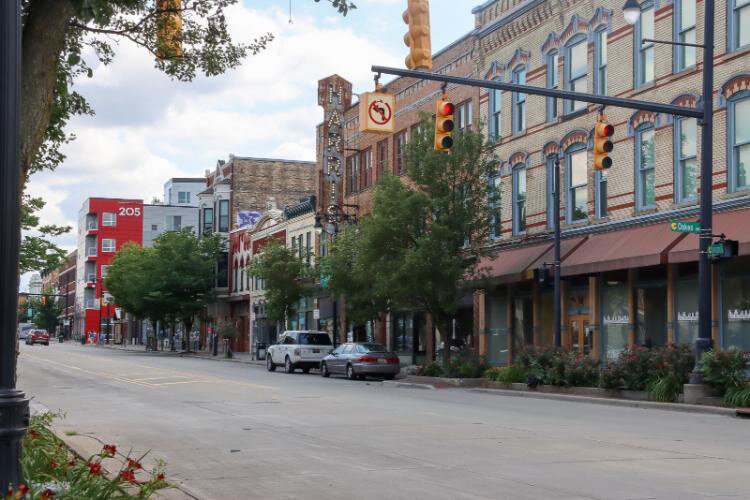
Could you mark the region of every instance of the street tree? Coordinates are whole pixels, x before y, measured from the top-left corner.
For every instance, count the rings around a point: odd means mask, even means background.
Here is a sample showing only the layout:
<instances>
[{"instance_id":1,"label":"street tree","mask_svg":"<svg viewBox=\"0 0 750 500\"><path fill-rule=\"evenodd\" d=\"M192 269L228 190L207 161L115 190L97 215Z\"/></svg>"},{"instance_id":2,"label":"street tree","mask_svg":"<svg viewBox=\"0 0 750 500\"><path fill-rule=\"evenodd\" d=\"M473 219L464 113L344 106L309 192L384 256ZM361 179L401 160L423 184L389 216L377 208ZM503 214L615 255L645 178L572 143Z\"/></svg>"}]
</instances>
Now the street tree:
<instances>
[{"instance_id":1,"label":"street tree","mask_svg":"<svg viewBox=\"0 0 750 500\"><path fill-rule=\"evenodd\" d=\"M44 207L45 203L41 198L23 195L21 209L21 228L25 233L21 241L20 248L19 271L22 273L42 269L54 269L63 261L66 255L66 251L51 242L46 238L59 236L70 231L70 226L46 225L40 225L39 217L36 213Z\"/></svg>"},{"instance_id":2,"label":"street tree","mask_svg":"<svg viewBox=\"0 0 750 500\"><path fill-rule=\"evenodd\" d=\"M456 134L454 146L449 154L434 150L434 125L425 114L406 148L405 157L408 180L387 175L380 180L374 191L372 212L356 227L357 243L353 244L345 240L343 247L346 254L341 258L342 245L333 244L331 259L332 281L346 296L353 295L356 304L368 299L375 305L387 303L391 309L406 308L430 314L444 341L444 364L450 360L450 327L460 299L467 291L467 280L480 280L486 272L480 267L481 257L489 255L490 227L499 199L490 181L497 172L497 163L481 134L468 131Z\"/></svg>"},{"instance_id":3,"label":"street tree","mask_svg":"<svg viewBox=\"0 0 750 500\"><path fill-rule=\"evenodd\" d=\"M249 276L259 278L264 281L267 317L272 321L282 323L287 329L289 320L294 313L300 300L312 293L311 281L314 275L313 268L307 264L305 260L300 258L290 249L280 243L271 243L263 248L262 252L254 257L248 270Z\"/></svg>"},{"instance_id":4,"label":"street tree","mask_svg":"<svg viewBox=\"0 0 750 500\"><path fill-rule=\"evenodd\" d=\"M29 297L24 303L19 306L18 317L20 323L29 319L28 312L31 309L31 316L30 321L35 327L46 330L52 337L55 333L59 322L59 317L62 312L62 307L56 297L50 295L52 291L46 290L42 292L42 297Z\"/></svg>"}]
</instances>

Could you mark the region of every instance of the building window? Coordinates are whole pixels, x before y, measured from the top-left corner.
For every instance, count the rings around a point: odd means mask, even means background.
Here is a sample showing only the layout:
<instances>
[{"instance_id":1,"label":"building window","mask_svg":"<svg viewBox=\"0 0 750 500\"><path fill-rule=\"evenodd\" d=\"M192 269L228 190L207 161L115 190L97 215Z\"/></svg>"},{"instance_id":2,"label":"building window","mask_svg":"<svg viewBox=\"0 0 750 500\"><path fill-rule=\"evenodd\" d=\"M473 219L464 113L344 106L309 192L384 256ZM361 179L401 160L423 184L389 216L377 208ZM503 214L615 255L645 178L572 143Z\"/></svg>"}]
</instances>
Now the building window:
<instances>
[{"instance_id":1,"label":"building window","mask_svg":"<svg viewBox=\"0 0 750 500\"><path fill-rule=\"evenodd\" d=\"M347 157L346 162L347 167L346 172L347 177L346 190L348 194L357 193L359 185L359 155L356 154L351 156Z\"/></svg>"},{"instance_id":2,"label":"building window","mask_svg":"<svg viewBox=\"0 0 750 500\"><path fill-rule=\"evenodd\" d=\"M152 224L151 226L151 230L155 232L158 231L158 225L156 224Z\"/></svg>"},{"instance_id":3,"label":"building window","mask_svg":"<svg viewBox=\"0 0 750 500\"><path fill-rule=\"evenodd\" d=\"M728 104L728 112L730 155L730 185L732 190L747 189L750 185L750 92L746 91L730 100Z\"/></svg>"},{"instance_id":4,"label":"building window","mask_svg":"<svg viewBox=\"0 0 750 500\"><path fill-rule=\"evenodd\" d=\"M108 265L102 265L101 268L100 272L101 274L101 278L106 278L108 274Z\"/></svg>"},{"instance_id":5,"label":"building window","mask_svg":"<svg viewBox=\"0 0 750 500\"><path fill-rule=\"evenodd\" d=\"M675 24L673 32L676 41L686 43L696 43L696 0L674 0L675 11L673 16ZM674 48L674 56L675 70L676 72L696 65L696 48L675 45Z\"/></svg>"},{"instance_id":6,"label":"building window","mask_svg":"<svg viewBox=\"0 0 750 500\"><path fill-rule=\"evenodd\" d=\"M377 147L377 165L376 180L381 178L385 170L387 162L388 139L378 142Z\"/></svg>"},{"instance_id":7,"label":"building window","mask_svg":"<svg viewBox=\"0 0 750 500\"><path fill-rule=\"evenodd\" d=\"M372 184L373 180L372 169L372 150L368 148L367 150L362 153L361 158L362 181L362 185L363 189L368 187Z\"/></svg>"},{"instance_id":8,"label":"building window","mask_svg":"<svg viewBox=\"0 0 750 500\"><path fill-rule=\"evenodd\" d=\"M107 226L111 227L116 225L116 214L111 212L106 212L102 213L102 226Z\"/></svg>"},{"instance_id":9,"label":"building window","mask_svg":"<svg viewBox=\"0 0 750 500\"><path fill-rule=\"evenodd\" d=\"M642 10L640 18L636 24L634 33L635 39L635 52L634 63L635 87L639 87L651 82L654 80L654 42L649 42L643 43L644 39L654 39L654 4L651 2L645 2L641 5Z\"/></svg>"},{"instance_id":10,"label":"building window","mask_svg":"<svg viewBox=\"0 0 750 500\"><path fill-rule=\"evenodd\" d=\"M585 146L581 144L570 148L566 154L567 188L568 193L566 206L567 208L567 223L574 223L587 220L588 216L587 153Z\"/></svg>"},{"instance_id":11,"label":"building window","mask_svg":"<svg viewBox=\"0 0 750 500\"><path fill-rule=\"evenodd\" d=\"M675 182L676 186L675 193L677 202L681 202L697 198L697 120L694 118L676 118L674 127L675 135Z\"/></svg>"},{"instance_id":12,"label":"building window","mask_svg":"<svg viewBox=\"0 0 750 500\"><path fill-rule=\"evenodd\" d=\"M468 100L461 103L456 107L456 110L458 129L461 132L466 131L470 131L472 127L473 119L473 114L472 101Z\"/></svg>"},{"instance_id":13,"label":"building window","mask_svg":"<svg viewBox=\"0 0 750 500\"><path fill-rule=\"evenodd\" d=\"M587 93L587 43L584 35L578 35L566 48L565 66L566 88L568 91ZM587 103L580 101L565 101L565 112L570 113L578 111L586 108Z\"/></svg>"},{"instance_id":14,"label":"building window","mask_svg":"<svg viewBox=\"0 0 750 500\"><path fill-rule=\"evenodd\" d=\"M559 55L557 51L552 51L546 56L547 76L547 87L551 89L559 89ZM558 99L547 97L547 120L550 121L556 120L559 115L558 104Z\"/></svg>"},{"instance_id":15,"label":"building window","mask_svg":"<svg viewBox=\"0 0 750 500\"><path fill-rule=\"evenodd\" d=\"M407 141L406 130L396 133L394 140L394 169L393 171L395 175L400 175L404 172L405 164L405 148Z\"/></svg>"},{"instance_id":16,"label":"building window","mask_svg":"<svg viewBox=\"0 0 750 500\"><path fill-rule=\"evenodd\" d=\"M488 204L491 209L491 213L489 233L490 239L497 239L501 237L501 178L499 174L494 174L489 179L489 197Z\"/></svg>"},{"instance_id":17,"label":"building window","mask_svg":"<svg viewBox=\"0 0 750 500\"><path fill-rule=\"evenodd\" d=\"M502 124L501 120L502 114L502 91L495 89L489 89L489 139L494 142L499 141L502 136ZM499 81L499 78L494 79Z\"/></svg>"},{"instance_id":18,"label":"building window","mask_svg":"<svg viewBox=\"0 0 750 500\"><path fill-rule=\"evenodd\" d=\"M641 210L655 207L655 134L653 125L649 124L640 128L636 133L636 184L637 210Z\"/></svg>"},{"instance_id":19,"label":"building window","mask_svg":"<svg viewBox=\"0 0 750 500\"><path fill-rule=\"evenodd\" d=\"M229 232L229 200L219 200L219 222L218 227L219 232Z\"/></svg>"},{"instance_id":20,"label":"building window","mask_svg":"<svg viewBox=\"0 0 750 500\"><path fill-rule=\"evenodd\" d=\"M731 50L736 50L744 47L750 45L750 0L729 0L730 11L729 16L729 45Z\"/></svg>"},{"instance_id":21,"label":"building window","mask_svg":"<svg viewBox=\"0 0 750 500\"><path fill-rule=\"evenodd\" d=\"M114 239L102 239L102 249L101 247L102 252L115 252L116 242Z\"/></svg>"},{"instance_id":22,"label":"building window","mask_svg":"<svg viewBox=\"0 0 750 500\"><path fill-rule=\"evenodd\" d=\"M229 263L228 252L221 252L219 256L217 264L217 277L216 281L219 288L224 288L228 287L228 273Z\"/></svg>"},{"instance_id":23,"label":"building window","mask_svg":"<svg viewBox=\"0 0 750 500\"><path fill-rule=\"evenodd\" d=\"M522 132L526 129L526 94L514 92L512 95L513 106L512 115L512 132L515 134ZM526 67L522 65L515 68L513 72L513 83L525 85L526 81Z\"/></svg>"},{"instance_id":24,"label":"building window","mask_svg":"<svg viewBox=\"0 0 750 500\"><path fill-rule=\"evenodd\" d=\"M305 236L305 260L308 265L312 264L311 263L311 258L313 250L312 249L312 234L308 231Z\"/></svg>"},{"instance_id":25,"label":"building window","mask_svg":"<svg viewBox=\"0 0 750 500\"><path fill-rule=\"evenodd\" d=\"M203 228L203 234L210 234L213 232L214 220L214 212L213 208L203 208L203 222L202 220Z\"/></svg>"},{"instance_id":26,"label":"building window","mask_svg":"<svg viewBox=\"0 0 750 500\"><path fill-rule=\"evenodd\" d=\"M526 166L523 164L518 164L513 169L513 234L520 234L526 231Z\"/></svg>"},{"instance_id":27,"label":"building window","mask_svg":"<svg viewBox=\"0 0 750 500\"><path fill-rule=\"evenodd\" d=\"M608 53L608 37L606 28L603 27L595 31L594 40L594 83L595 93L599 95L607 95L607 75Z\"/></svg>"},{"instance_id":28,"label":"building window","mask_svg":"<svg viewBox=\"0 0 750 500\"><path fill-rule=\"evenodd\" d=\"M547 155L546 164L546 209L547 229L554 229L554 206L555 168L556 154Z\"/></svg>"},{"instance_id":29,"label":"building window","mask_svg":"<svg viewBox=\"0 0 750 500\"><path fill-rule=\"evenodd\" d=\"M185 192L181 191L179 192L178 193L178 203L185 204L190 203L190 192Z\"/></svg>"},{"instance_id":30,"label":"building window","mask_svg":"<svg viewBox=\"0 0 750 500\"><path fill-rule=\"evenodd\" d=\"M175 215L171 215L166 217L166 223L167 231L177 231L181 230L181 216Z\"/></svg>"},{"instance_id":31,"label":"building window","mask_svg":"<svg viewBox=\"0 0 750 500\"><path fill-rule=\"evenodd\" d=\"M608 197L607 184L608 180L606 171L596 171L594 180L595 184L595 215L597 219L607 218L608 214L607 195Z\"/></svg>"}]
</instances>

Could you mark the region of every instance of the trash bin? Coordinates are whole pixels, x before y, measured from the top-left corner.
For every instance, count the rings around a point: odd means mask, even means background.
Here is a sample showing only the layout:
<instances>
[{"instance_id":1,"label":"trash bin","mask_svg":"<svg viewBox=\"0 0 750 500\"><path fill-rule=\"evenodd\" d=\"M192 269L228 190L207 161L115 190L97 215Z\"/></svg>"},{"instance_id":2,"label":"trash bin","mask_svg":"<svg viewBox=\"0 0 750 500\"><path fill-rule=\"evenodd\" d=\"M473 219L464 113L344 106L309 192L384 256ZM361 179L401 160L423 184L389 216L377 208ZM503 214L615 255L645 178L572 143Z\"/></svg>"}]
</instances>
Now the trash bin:
<instances>
[{"instance_id":1,"label":"trash bin","mask_svg":"<svg viewBox=\"0 0 750 500\"><path fill-rule=\"evenodd\" d=\"M267 347L266 343L258 342L255 345L255 355L257 360L265 360L266 355Z\"/></svg>"}]
</instances>

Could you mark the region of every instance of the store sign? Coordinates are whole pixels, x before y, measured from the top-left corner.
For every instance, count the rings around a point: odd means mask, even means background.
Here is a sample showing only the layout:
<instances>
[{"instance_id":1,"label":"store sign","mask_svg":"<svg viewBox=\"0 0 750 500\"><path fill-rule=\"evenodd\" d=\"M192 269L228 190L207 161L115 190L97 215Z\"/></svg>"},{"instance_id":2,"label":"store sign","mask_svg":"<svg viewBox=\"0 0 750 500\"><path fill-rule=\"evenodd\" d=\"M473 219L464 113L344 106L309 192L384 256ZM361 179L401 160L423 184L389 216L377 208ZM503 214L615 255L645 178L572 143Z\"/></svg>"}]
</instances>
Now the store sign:
<instances>
[{"instance_id":1,"label":"store sign","mask_svg":"<svg viewBox=\"0 0 750 500\"><path fill-rule=\"evenodd\" d=\"M728 321L750 321L750 310L740 310L737 309L733 310L728 310Z\"/></svg>"},{"instance_id":2,"label":"store sign","mask_svg":"<svg viewBox=\"0 0 750 500\"><path fill-rule=\"evenodd\" d=\"M678 321L689 322L698 322L699 320L699 314L696 310L695 312L678 312L678 313L677 317Z\"/></svg>"},{"instance_id":3,"label":"store sign","mask_svg":"<svg viewBox=\"0 0 750 500\"><path fill-rule=\"evenodd\" d=\"M393 133L394 129L394 124L395 96L391 94L379 92L365 92L360 95L359 112L360 132L370 132Z\"/></svg>"},{"instance_id":4,"label":"store sign","mask_svg":"<svg viewBox=\"0 0 750 500\"><path fill-rule=\"evenodd\" d=\"M605 315L604 318L604 324L609 325L613 325L622 324L626 325L630 323L628 315Z\"/></svg>"},{"instance_id":5,"label":"store sign","mask_svg":"<svg viewBox=\"0 0 750 500\"><path fill-rule=\"evenodd\" d=\"M320 310L318 309L314 309L313 312L313 319L318 320L320 319Z\"/></svg>"},{"instance_id":6,"label":"store sign","mask_svg":"<svg viewBox=\"0 0 750 500\"><path fill-rule=\"evenodd\" d=\"M670 224L671 230L674 232L692 233L696 234L700 234L700 222L673 221Z\"/></svg>"}]
</instances>

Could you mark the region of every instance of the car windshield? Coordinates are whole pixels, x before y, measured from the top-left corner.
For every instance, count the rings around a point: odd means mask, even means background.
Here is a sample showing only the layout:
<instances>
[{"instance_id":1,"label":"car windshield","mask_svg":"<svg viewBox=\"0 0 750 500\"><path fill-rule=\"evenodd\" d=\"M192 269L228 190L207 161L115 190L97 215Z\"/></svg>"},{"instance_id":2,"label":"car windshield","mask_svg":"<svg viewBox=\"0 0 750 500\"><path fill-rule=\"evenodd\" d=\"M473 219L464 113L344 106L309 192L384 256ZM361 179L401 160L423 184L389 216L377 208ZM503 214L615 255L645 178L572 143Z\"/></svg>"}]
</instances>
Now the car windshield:
<instances>
[{"instance_id":1,"label":"car windshield","mask_svg":"<svg viewBox=\"0 0 750 500\"><path fill-rule=\"evenodd\" d=\"M298 343L302 345L332 345L331 339L328 334L324 333L300 333Z\"/></svg>"},{"instance_id":2,"label":"car windshield","mask_svg":"<svg viewBox=\"0 0 750 500\"><path fill-rule=\"evenodd\" d=\"M386 352L388 351L385 346L379 344L373 343L366 343L358 345L366 350L364 351L366 352Z\"/></svg>"}]
</instances>

